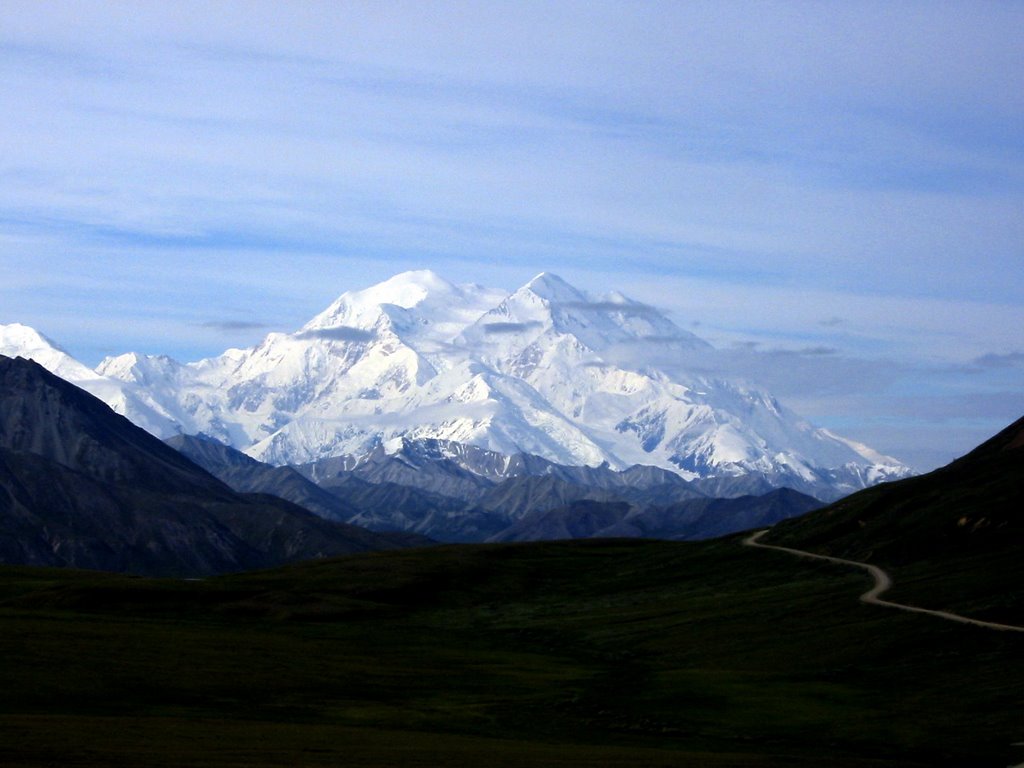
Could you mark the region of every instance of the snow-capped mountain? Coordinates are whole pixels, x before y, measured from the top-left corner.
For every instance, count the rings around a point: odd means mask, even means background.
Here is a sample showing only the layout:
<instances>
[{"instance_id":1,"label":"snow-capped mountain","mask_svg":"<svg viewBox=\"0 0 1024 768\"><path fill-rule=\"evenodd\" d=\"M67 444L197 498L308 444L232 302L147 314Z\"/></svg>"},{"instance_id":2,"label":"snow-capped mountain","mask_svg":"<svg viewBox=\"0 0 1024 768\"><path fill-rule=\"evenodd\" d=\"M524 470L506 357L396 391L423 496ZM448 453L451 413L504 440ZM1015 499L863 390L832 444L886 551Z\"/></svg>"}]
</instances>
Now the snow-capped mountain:
<instances>
[{"instance_id":1,"label":"snow-capped mountain","mask_svg":"<svg viewBox=\"0 0 1024 768\"><path fill-rule=\"evenodd\" d=\"M129 354L104 360L94 372L76 368L49 343L31 351L40 364L61 366L72 378L157 435L205 433L268 463L300 464L331 456L368 454L376 449L427 439L476 446L507 455L532 454L563 465L650 465L670 469L687 478L758 473L777 483L826 484L842 493L908 472L899 462L808 424L764 392L736 382L689 375L650 362L675 352L693 357L713 348L653 308L616 293L593 298L551 274L541 274L511 294L472 285L455 285L428 271L406 272L365 290L347 292L295 333L272 333L252 349L230 349L221 356L183 365L168 358ZM659 355L645 354L655 344Z\"/></svg>"}]
</instances>

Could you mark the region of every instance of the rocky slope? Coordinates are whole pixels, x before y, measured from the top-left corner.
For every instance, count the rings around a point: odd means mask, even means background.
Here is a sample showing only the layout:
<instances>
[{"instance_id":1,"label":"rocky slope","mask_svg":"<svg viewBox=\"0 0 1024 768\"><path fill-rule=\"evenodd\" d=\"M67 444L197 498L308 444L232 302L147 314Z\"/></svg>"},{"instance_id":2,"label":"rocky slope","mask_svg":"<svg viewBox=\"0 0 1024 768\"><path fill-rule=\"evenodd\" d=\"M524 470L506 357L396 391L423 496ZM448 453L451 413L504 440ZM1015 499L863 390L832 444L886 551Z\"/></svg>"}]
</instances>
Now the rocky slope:
<instances>
[{"instance_id":1,"label":"rocky slope","mask_svg":"<svg viewBox=\"0 0 1024 768\"><path fill-rule=\"evenodd\" d=\"M197 576L262 567L303 559L402 546L410 537L383 535L321 518L304 509L273 496L239 494L178 453L113 411L105 404L31 361L0 356L0 562L78 567L153 575Z\"/></svg>"},{"instance_id":2,"label":"rocky slope","mask_svg":"<svg viewBox=\"0 0 1024 768\"><path fill-rule=\"evenodd\" d=\"M518 455L515 462L492 463L500 457L478 449L467 452L479 475L437 454L445 446L409 443L393 455L381 451L365 462L343 458L328 459L296 469L264 464L209 438L177 436L166 441L237 490L273 493L330 517L380 531L414 531L438 540L458 542L507 541L608 536L692 539L707 538L778 521L820 506L818 500L788 489L727 499L705 497L675 473L639 466L619 473L607 467L563 467L529 455Z\"/></svg>"}]
</instances>

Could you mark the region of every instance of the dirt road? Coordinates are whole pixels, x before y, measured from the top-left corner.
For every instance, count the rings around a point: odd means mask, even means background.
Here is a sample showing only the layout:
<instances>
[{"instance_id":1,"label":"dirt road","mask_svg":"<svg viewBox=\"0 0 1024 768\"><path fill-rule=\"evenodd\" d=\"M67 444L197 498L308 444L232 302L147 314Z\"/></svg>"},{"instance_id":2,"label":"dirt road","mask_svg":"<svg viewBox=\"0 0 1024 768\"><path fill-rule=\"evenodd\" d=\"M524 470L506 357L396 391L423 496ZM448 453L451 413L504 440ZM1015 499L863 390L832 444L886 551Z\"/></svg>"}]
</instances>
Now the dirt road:
<instances>
[{"instance_id":1,"label":"dirt road","mask_svg":"<svg viewBox=\"0 0 1024 768\"><path fill-rule=\"evenodd\" d=\"M956 622L1002 631L1024 632L1024 627L997 623L974 619L950 612L934 610L896 603L881 599L880 596L892 586L891 577L879 567L866 563L812 553L791 548L759 543L760 538L769 531L765 529L757 532L742 541L745 546L781 551L802 557L822 560L838 564L858 567L868 571L874 579L875 585L859 599L865 603L893 608L904 611L929 615Z\"/></svg>"}]
</instances>

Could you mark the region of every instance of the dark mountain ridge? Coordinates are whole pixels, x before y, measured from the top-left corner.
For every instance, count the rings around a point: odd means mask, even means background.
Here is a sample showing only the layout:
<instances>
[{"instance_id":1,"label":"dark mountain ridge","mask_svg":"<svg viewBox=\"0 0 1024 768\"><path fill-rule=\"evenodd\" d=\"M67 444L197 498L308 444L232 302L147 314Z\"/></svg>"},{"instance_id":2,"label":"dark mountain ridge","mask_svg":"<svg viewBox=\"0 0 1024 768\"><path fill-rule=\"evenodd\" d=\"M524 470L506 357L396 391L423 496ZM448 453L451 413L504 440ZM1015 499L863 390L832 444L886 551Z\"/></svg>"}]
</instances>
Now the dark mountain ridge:
<instances>
[{"instance_id":1,"label":"dark mountain ridge","mask_svg":"<svg viewBox=\"0 0 1024 768\"><path fill-rule=\"evenodd\" d=\"M567 532L573 537L632 538L654 538L674 540L702 540L730 534L740 530L768 525L821 508L821 501L788 488L781 488L759 495L730 498L695 498L660 506L638 508L623 502L603 502L591 499L579 499L559 508L531 512L489 541L532 541L566 537Z\"/></svg>"},{"instance_id":2,"label":"dark mountain ridge","mask_svg":"<svg viewBox=\"0 0 1024 768\"><path fill-rule=\"evenodd\" d=\"M868 557L895 565L932 557L953 556L967 552L1021 547L1024 539L1024 417L967 454L948 465L927 474L884 484L855 493L808 517L775 527L767 539L773 542L801 544L844 557Z\"/></svg>"},{"instance_id":3,"label":"dark mountain ridge","mask_svg":"<svg viewBox=\"0 0 1024 768\"><path fill-rule=\"evenodd\" d=\"M817 499L786 489L725 499L708 499L679 476L658 468L637 466L620 473L607 467L567 467L522 454L510 458L474 447L435 441L405 441L397 454L387 454L382 448L360 463L348 456L327 459L295 469L265 465L209 438L177 436L167 441L237 490L274 493L329 517L380 531L409 531L447 542L511 541L608 536L696 539L722 535L758 525L767 525L821 506ZM478 475L451 457L456 456L489 475Z\"/></svg>"},{"instance_id":4,"label":"dark mountain ridge","mask_svg":"<svg viewBox=\"0 0 1024 768\"><path fill-rule=\"evenodd\" d=\"M330 493L308 479L291 467L275 467L258 461L211 438L196 436L177 435L168 439L164 442L238 492L270 494L288 500L329 520L346 521L358 514L359 510L337 495Z\"/></svg>"},{"instance_id":5,"label":"dark mountain ridge","mask_svg":"<svg viewBox=\"0 0 1024 768\"><path fill-rule=\"evenodd\" d=\"M391 537L324 519L276 496L239 494L199 466L115 413L105 404L29 360L0 357L0 562L78 567L152 575L197 576L271 566L295 560L402 546L409 537Z\"/></svg>"},{"instance_id":6,"label":"dark mountain ridge","mask_svg":"<svg viewBox=\"0 0 1024 768\"><path fill-rule=\"evenodd\" d=\"M141 484L153 491L178 492L183 487L202 490L222 498L230 498L231 490L187 459L115 413L103 402L52 374L34 362L20 358L13 359L0 356L0 447L12 452L35 454L75 471L84 472L96 481L117 484Z\"/></svg>"}]
</instances>

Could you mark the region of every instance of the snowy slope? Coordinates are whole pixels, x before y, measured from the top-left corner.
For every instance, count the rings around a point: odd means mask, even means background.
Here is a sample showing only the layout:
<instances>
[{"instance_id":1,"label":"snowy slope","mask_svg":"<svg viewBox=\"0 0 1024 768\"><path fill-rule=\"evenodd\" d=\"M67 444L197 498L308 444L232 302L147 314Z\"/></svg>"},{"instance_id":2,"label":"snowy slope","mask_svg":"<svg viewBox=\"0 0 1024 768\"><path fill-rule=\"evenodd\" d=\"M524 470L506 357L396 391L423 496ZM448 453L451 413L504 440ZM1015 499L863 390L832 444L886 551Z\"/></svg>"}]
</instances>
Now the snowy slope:
<instances>
[{"instance_id":1,"label":"snowy slope","mask_svg":"<svg viewBox=\"0 0 1024 768\"><path fill-rule=\"evenodd\" d=\"M91 370L36 330L21 324L0 325L0 354L9 357L20 357L33 360L51 372L85 390L107 403L115 412L128 418L137 425L158 436L165 437L177 432L175 420L149 397L145 390L134 386L132 382Z\"/></svg>"},{"instance_id":2,"label":"snowy slope","mask_svg":"<svg viewBox=\"0 0 1024 768\"><path fill-rule=\"evenodd\" d=\"M129 354L105 360L94 373L77 369L57 351L39 352L84 383L88 378L122 387L110 397L132 400L134 410L154 414L141 425L160 435L203 432L270 463L304 463L330 456L358 456L410 440L437 440L479 447L507 455L531 453L558 464L625 467L640 463L669 469L687 478L762 474L775 484L823 484L846 492L908 471L898 462L810 425L765 393L736 382L687 375L650 363L676 351L691 358L714 351L706 342L679 328L660 311L616 293L592 298L552 274L542 274L511 294L471 285L455 285L428 271L407 272L364 290L347 292L295 333L272 333L254 348L229 350L219 357L182 365L168 358ZM644 353L657 344L658 356Z\"/></svg>"},{"instance_id":3,"label":"snowy slope","mask_svg":"<svg viewBox=\"0 0 1024 768\"><path fill-rule=\"evenodd\" d=\"M16 323L8 325L0 325L0 354L10 357L21 357L33 360L59 377L73 382L80 386L79 382L99 380L101 376L76 360L53 342L31 327Z\"/></svg>"}]
</instances>

